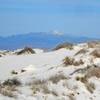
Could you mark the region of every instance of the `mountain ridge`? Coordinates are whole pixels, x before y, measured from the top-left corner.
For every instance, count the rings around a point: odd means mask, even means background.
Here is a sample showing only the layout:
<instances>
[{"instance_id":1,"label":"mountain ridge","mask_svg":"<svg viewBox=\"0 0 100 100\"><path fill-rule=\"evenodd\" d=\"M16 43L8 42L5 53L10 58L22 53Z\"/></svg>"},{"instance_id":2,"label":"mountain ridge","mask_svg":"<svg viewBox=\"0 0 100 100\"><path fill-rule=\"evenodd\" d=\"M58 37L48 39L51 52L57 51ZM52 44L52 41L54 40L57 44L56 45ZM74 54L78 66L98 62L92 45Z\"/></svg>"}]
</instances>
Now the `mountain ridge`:
<instances>
[{"instance_id":1,"label":"mountain ridge","mask_svg":"<svg viewBox=\"0 0 100 100\"><path fill-rule=\"evenodd\" d=\"M52 48L56 45L63 42L67 42L68 40L68 42L77 43L86 41L91 40L96 40L99 38L93 38L82 36L77 36L73 35L75 36L68 34L63 34L59 35L47 32L33 32L25 34L14 35L5 37L1 37L0 35L0 49L14 49L21 48L26 46L30 46L36 48Z\"/></svg>"}]
</instances>

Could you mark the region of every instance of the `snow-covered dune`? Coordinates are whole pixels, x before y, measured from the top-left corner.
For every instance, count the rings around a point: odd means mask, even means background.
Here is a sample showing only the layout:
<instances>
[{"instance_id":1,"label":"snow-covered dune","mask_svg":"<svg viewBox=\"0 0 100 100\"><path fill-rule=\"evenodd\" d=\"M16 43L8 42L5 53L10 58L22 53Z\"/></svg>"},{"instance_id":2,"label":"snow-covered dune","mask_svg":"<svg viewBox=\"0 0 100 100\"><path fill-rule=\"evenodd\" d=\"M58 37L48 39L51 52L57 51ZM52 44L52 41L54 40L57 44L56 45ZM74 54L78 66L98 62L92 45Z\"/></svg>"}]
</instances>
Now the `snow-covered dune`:
<instances>
[{"instance_id":1,"label":"snow-covered dune","mask_svg":"<svg viewBox=\"0 0 100 100\"><path fill-rule=\"evenodd\" d=\"M97 47L90 48L87 43L83 43L83 44L74 45L72 50L64 48L58 50L47 52L40 51L39 49L35 49L33 50L38 52L36 54L18 55L7 55L0 57L0 78L1 82L0 89L0 100L81 100L99 100L100 98L100 62L99 53L93 54L95 49L97 49Z\"/></svg>"},{"instance_id":2,"label":"snow-covered dune","mask_svg":"<svg viewBox=\"0 0 100 100\"><path fill-rule=\"evenodd\" d=\"M44 67L46 65L52 65L50 66L55 65L61 63L61 60L65 58L64 57L68 55L69 56L73 55L73 52L65 49L61 49L61 50L45 53L41 53L26 55L8 55L0 58L0 67L1 65L0 70L0 79L4 77L5 79L5 77L9 75L7 75L11 70L15 69L18 70L16 69L20 69L26 66L30 65L34 65L38 68L39 67ZM5 75L6 73L6 76Z\"/></svg>"}]
</instances>

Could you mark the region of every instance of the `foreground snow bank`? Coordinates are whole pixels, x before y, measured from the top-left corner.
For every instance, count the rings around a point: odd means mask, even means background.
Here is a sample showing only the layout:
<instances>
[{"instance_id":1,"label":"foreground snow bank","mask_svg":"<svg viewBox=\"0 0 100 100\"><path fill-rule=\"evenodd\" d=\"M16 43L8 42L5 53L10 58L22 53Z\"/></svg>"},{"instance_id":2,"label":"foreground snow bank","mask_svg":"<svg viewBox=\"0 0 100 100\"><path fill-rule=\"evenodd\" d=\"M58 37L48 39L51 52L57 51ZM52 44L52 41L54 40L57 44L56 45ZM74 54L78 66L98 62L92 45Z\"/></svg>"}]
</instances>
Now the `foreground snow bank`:
<instances>
[{"instance_id":1,"label":"foreground snow bank","mask_svg":"<svg viewBox=\"0 0 100 100\"><path fill-rule=\"evenodd\" d=\"M78 44L80 45L76 45L70 50L66 49L62 49L45 53L40 53L28 55L22 55L18 56L14 55L5 56L0 58L0 65L3 67L0 67L1 72L0 73L0 78L1 82L0 89L0 100L81 100L99 100L100 98L100 74L97 74L99 70L95 70L95 68L99 69L100 65L99 60L100 62L100 58L95 58L94 56L90 55L94 48L90 48L85 44ZM16 85L15 80L14 82L15 79L22 84ZM78 62L81 58L82 62L80 65ZM64 64L64 60L67 55L67 59L68 58ZM93 70L97 71L93 73L95 74L91 74L92 70ZM6 86L2 83L6 81ZM70 60L68 59L70 58L75 60L76 61ZM12 85L13 89L10 88L12 83ZM14 70L12 75L11 71ZM10 94L11 93L9 96L8 92L8 90ZM84 50L81 49L86 49ZM90 76L87 75L89 74Z\"/></svg>"}]
</instances>

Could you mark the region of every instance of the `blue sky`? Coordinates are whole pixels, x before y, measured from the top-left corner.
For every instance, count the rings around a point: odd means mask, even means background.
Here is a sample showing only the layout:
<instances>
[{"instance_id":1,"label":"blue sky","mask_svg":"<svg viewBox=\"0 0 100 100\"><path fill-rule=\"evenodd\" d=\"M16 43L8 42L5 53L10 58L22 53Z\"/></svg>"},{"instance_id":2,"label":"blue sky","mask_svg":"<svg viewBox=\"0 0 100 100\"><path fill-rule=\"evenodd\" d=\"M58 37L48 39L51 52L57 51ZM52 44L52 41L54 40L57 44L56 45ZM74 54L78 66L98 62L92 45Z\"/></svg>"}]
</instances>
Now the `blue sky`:
<instances>
[{"instance_id":1,"label":"blue sky","mask_svg":"<svg viewBox=\"0 0 100 100\"><path fill-rule=\"evenodd\" d=\"M100 36L100 0L0 0L0 35L4 36L16 34L23 34L31 32L48 32L53 30L57 30L61 32L68 33L74 35L78 35L95 36Z\"/></svg>"}]
</instances>

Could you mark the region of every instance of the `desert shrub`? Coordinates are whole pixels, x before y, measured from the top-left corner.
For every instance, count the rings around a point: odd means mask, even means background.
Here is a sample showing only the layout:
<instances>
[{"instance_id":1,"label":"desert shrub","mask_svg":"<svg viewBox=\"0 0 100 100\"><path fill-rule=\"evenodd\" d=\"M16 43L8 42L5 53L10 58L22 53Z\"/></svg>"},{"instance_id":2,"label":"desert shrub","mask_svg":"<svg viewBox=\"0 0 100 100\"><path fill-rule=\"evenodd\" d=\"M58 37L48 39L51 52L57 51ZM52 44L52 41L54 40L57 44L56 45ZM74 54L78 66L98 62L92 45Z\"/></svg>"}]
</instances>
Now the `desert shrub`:
<instances>
[{"instance_id":1,"label":"desert shrub","mask_svg":"<svg viewBox=\"0 0 100 100\"><path fill-rule=\"evenodd\" d=\"M14 86L5 86L1 85L0 88L0 94L4 95L5 96L12 97L16 97L16 95L14 95L14 92L17 91L16 87Z\"/></svg>"},{"instance_id":2,"label":"desert shrub","mask_svg":"<svg viewBox=\"0 0 100 100\"><path fill-rule=\"evenodd\" d=\"M18 52L17 51L17 55L20 55L25 53L29 53L34 54L35 52L32 48L28 47L25 47L24 49Z\"/></svg>"},{"instance_id":3,"label":"desert shrub","mask_svg":"<svg viewBox=\"0 0 100 100\"><path fill-rule=\"evenodd\" d=\"M74 78L77 80L75 81L80 81L80 77L78 76Z\"/></svg>"},{"instance_id":4,"label":"desert shrub","mask_svg":"<svg viewBox=\"0 0 100 100\"><path fill-rule=\"evenodd\" d=\"M58 94L54 91L49 90L48 85L47 87L47 82L45 83L44 83L40 84L42 83L38 84L34 83L32 84L32 88L31 88L33 92L33 95L40 91L41 91L46 94L51 94L55 96L58 96Z\"/></svg>"},{"instance_id":5,"label":"desert shrub","mask_svg":"<svg viewBox=\"0 0 100 100\"><path fill-rule=\"evenodd\" d=\"M84 83L85 86L87 90L91 93L93 93L93 92L95 89L95 85L93 83L89 83L88 80L88 78L86 76L82 77L77 76L76 79L78 81L82 81L80 82Z\"/></svg>"},{"instance_id":6,"label":"desert shrub","mask_svg":"<svg viewBox=\"0 0 100 100\"><path fill-rule=\"evenodd\" d=\"M49 94L50 92L46 84L46 83L43 82L42 84L39 80L38 82L34 82L30 85L32 85L32 88L31 88L33 92L33 94L36 94L37 91L41 91L46 94Z\"/></svg>"},{"instance_id":7,"label":"desert shrub","mask_svg":"<svg viewBox=\"0 0 100 100\"><path fill-rule=\"evenodd\" d=\"M100 58L100 49L97 49L93 51L90 55L91 55L97 58Z\"/></svg>"},{"instance_id":8,"label":"desert shrub","mask_svg":"<svg viewBox=\"0 0 100 100\"><path fill-rule=\"evenodd\" d=\"M19 80L15 79L7 79L9 80L5 80L2 84L5 86L14 86L12 85L17 86L21 85L21 82Z\"/></svg>"},{"instance_id":9,"label":"desert shrub","mask_svg":"<svg viewBox=\"0 0 100 100\"><path fill-rule=\"evenodd\" d=\"M82 81L80 82L85 83L88 81L86 77L84 76L76 76L76 78L74 78L78 81Z\"/></svg>"},{"instance_id":10,"label":"desert shrub","mask_svg":"<svg viewBox=\"0 0 100 100\"><path fill-rule=\"evenodd\" d=\"M64 75L60 74L58 75L56 75L49 78L48 80L44 81L37 80L32 82L31 85L33 93L33 95L37 93L39 91L41 91L46 94L51 94L55 96L58 96L58 94L54 91L49 90L48 86L48 82L53 82L51 83L57 84L60 80L64 80L67 79Z\"/></svg>"},{"instance_id":11,"label":"desert shrub","mask_svg":"<svg viewBox=\"0 0 100 100\"><path fill-rule=\"evenodd\" d=\"M36 85L40 84L44 84L48 81L42 80L35 80L30 84L28 85L34 85L32 84Z\"/></svg>"},{"instance_id":12,"label":"desert shrub","mask_svg":"<svg viewBox=\"0 0 100 100\"><path fill-rule=\"evenodd\" d=\"M58 74L60 75L56 75L49 78L49 81L52 81L53 83L57 83L61 80L64 80L68 78L66 77L62 74Z\"/></svg>"},{"instance_id":13,"label":"desert shrub","mask_svg":"<svg viewBox=\"0 0 100 100\"><path fill-rule=\"evenodd\" d=\"M91 68L87 71L86 76L88 78L95 76L95 77L100 78L100 67L93 67L95 68Z\"/></svg>"},{"instance_id":14,"label":"desert shrub","mask_svg":"<svg viewBox=\"0 0 100 100\"><path fill-rule=\"evenodd\" d=\"M69 99L70 100L75 100L74 94L72 93L68 95Z\"/></svg>"},{"instance_id":15,"label":"desert shrub","mask_svg":"<svg viewBox=\"0 0 100 100\"><path fill-rule=\"evenodd\" d=\"M67 42L60 44L56 46L57 47L52 50L58 50L62 48L71 49L73 49L73 44L68 42Z\"/></svg>"},{"instance_id":16,"label":"desert shrub","mask_svg":"<svg viewBox=\"0 0 100 100\"><path fill-rule=\"evenodd\" d=\"M70 57L65 57L65 59L63 61L64 65L68 66L66 65L72 65L76 66L83 65L85 63L80 59L79 61L75 61L75 59Z\"/></svg>"},{"instance_id":17,"label":"desert shrub","mask_svg":"<svg viewBox=\"0 0 100 100\"><path fill-rule=\"evenodd\" d=\"M91 41L87 42L89 48L93 48L100 47L100 41Z\"/></svg>"},{"instance_id":18,"label":"desert shrub","mask_svg":"<svg viewBox=\"0 0 100 100\"><path fill-rule=\"evenodd\" d=\"M70 57L64 57L66 58L62 61L64 61L64 65L73 65L75 59Z\"/></svg>"},{"instance_id":19,"label":"desert shrub","mask_svg":"<svg viewBox=\"0 0 100 100\"><path fill-rule=\"evenodd\" d=\"M16 86L19 86L21 83L16 79L11 79L13 80L9 79L0 84L0 94L5 95L3 96L14 97L15 99L16 95L14 93L17 91Z\"/></svg>"},{"instance_id":20,"label":"desert shrub","mask_svg":"<svg viewBox=\"0 0 100 100\"><path fill-rule=\"evenodd\" d=\"M15 75L19 73L14 70L13 71L12 69L11 74L15 74Z\"/></svg>"},{"instance_id":21,"label":"desert shrub","mask_svg":"<svg viewBox=\"0 0 100 100\"><path fill-rule=\"evenodd\" d=\"M22 69L21 72L22 73L26 71L27 70Z\"/></svg>"},{"instance_id":22,"label":"desert shrub","mask_svg":"<svg viewBox=\"0 0 100 100\"><path fill-rule=\"evenodd\" d=\"M93 92L95 89L95 84L93 83L89 83L85 84L85 85L87 89L90 93L94 93Z\"/></svg>"},{"instance_id":23,"label":"desert shrub","mask_svg":"<svg viewBox=\"0 0 100 100\"><path fill-rule=\"evenodd\" d=\"M84 49L82 49L78 51L75 55L75 56L80 54L84 54L88 52L88 50Z\"/></svg>"}]
</instances>

